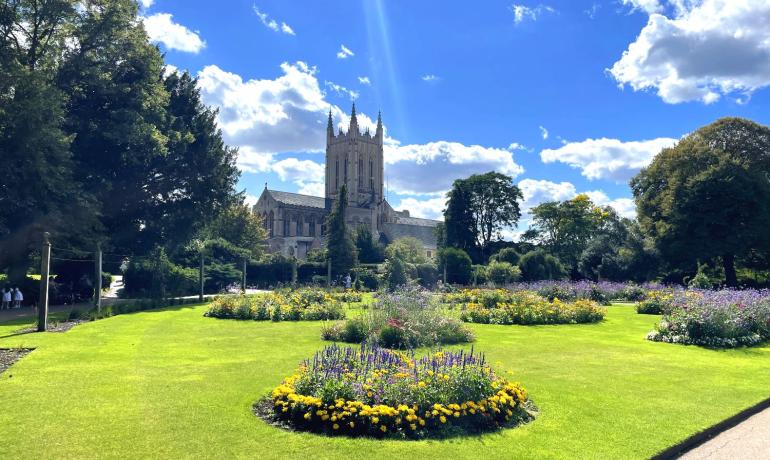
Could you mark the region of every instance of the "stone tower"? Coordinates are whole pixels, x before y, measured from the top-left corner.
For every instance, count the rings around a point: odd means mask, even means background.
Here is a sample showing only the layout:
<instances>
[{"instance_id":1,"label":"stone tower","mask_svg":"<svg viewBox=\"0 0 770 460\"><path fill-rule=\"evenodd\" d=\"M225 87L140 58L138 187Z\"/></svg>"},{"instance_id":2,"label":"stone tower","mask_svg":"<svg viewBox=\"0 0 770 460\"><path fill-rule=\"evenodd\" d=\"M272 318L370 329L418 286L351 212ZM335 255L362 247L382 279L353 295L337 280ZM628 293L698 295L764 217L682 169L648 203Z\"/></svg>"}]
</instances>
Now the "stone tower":
<instances>
[{"instance_id":1,"label":"stone tower","mask_svg":"<svg viewBox=\"0 0 770 460\"><path fill-rule=\"evenodd\" d=\"M375 208L381 204L383 197L383 174L384 170L383 155L383 131L381 115L378 115L376 131L372 136L368 129L362 134L359 130L354 103L353 104L348 132L343 132L341 128L335 136L331 112L329 112L327 131L325 186L325 198L337 199L339 191L343 184L347 185L349 205L353 207L366 208Z\"/></svg>"}]
</instances>

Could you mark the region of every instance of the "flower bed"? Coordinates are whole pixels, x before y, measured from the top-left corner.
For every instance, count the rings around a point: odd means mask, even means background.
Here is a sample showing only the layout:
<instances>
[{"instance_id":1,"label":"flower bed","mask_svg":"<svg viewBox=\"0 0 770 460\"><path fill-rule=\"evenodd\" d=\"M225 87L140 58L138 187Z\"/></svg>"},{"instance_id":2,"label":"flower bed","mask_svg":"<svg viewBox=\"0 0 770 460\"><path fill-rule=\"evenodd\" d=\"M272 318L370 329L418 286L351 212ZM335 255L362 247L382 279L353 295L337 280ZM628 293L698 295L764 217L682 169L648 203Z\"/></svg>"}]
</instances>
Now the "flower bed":
<instances>
[{"instance_id":1,"label":"flower bed","mask_svg":"<svg viewBox=\"0 0 770 460\"><path fill-rule=\"evenodd\" d=\"M770 339L770 291L756 291L752 290L742 291L727 290L713 291L690 290L672 293L670 310L665 312L656 329L648 334L647 340L673 343L690 344L723 348L755 345Z\"/></svg>"},{"instance_id":2,"label":"flower bed","mask_svg":"<svg viewBox=\"0 0 770 460\"><path fill-rule=\"evenodd\" d=\"M383 293L365 314L342 323L336 323L322 329L322 339L327 340L354 343L368 342L390 348L410 348L469 342L474 340L474 334L458 320L448 317L428 292L415 288L406 288L393 293Z\"/></svg>"},{"instance_id":3,"label":"flower bed","mask_svg":"<svg viewBox=\"0 0 770 460\"><path fill-rule=\"evenodd\" d=\"M242 296L223 296L215 298L204 315L217 318L249 320L295 321L304 320L333 320L345 318L345 313L341 301L337 300L333 294L317 289L300 289L292 291L276 291L271 293Z\"/></svg>"},{"instance_id":4,"label":"flower bed","mask_svg":"<svg viewBox=\"0 0 770 460\"><path fill-rule=\"evenodd\" d=\"M460 317L462 321L487 324L502 324L506 325L517 324L523 325L591 323L601 321L606 314L606 309L599 306L596 302L584 299L566 302L556 299L549 301L538 295L530 292L516 292L507 296L505 301L494 304L470 303L463 305Z\"/></svg>"},{"instance_id":5,"label":"flower bed","mask_svg":"<svg viewBox=\"0 0 770 460\"><path fill-rule=\"evenodd\" d=\"M270 398L264 406L256 405L259 414L273 421L278 421L298 430L335 435L406 438L415 439L483 432L528 421L533 417L528 409L527 393L519 384L509 382L495 374L485 362L484 356L470 351L440 351L418 358L412 354L364 345L355 348L332 345L324 349L302 364L297 372L272 391Z\"/></svg>"},{"instance_id":6,"label":"flower bed","mask_svg":"<svg viewBox=\"0 0 770 460\"><path fill-rule=\"evenodd\" d=\"M672 304L674 297L674 292L670 290L656 290L648 292L646 298L636 303L636 309L638 314L648 314L659 315L671 310Z\"/></svg>"}]
</instances>

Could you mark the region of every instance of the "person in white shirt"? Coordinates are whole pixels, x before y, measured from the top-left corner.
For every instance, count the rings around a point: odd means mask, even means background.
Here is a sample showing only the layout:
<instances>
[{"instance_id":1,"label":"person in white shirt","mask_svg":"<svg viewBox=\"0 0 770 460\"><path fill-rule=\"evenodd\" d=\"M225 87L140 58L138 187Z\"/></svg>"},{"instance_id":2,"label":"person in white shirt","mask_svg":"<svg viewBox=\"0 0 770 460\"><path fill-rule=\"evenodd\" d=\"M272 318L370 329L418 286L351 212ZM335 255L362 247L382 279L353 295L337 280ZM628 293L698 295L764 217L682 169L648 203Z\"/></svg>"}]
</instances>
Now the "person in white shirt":
<instances>
[{"instance_id":1,"label":"person in white shirt","mask_svg":"<svg viewBox=\"0 0 770 460\"><path fill-rule=\"evenodd\" d=\"M10 309L12 297L10 288L6 289L3 289L2 302L2 309Z\"/></svg>"},{"instance_id":2,"label":"person in white shirt","mask_svg":"<svg viewBox=\"0 0 770 460\"><path fill-rule=\"evenodd\" d=\"M13 297L14 303L14 308L19 309L21 308L21 305L24 298L22 293L17 286L14 291Z\"/></svg>"}]
</instances>

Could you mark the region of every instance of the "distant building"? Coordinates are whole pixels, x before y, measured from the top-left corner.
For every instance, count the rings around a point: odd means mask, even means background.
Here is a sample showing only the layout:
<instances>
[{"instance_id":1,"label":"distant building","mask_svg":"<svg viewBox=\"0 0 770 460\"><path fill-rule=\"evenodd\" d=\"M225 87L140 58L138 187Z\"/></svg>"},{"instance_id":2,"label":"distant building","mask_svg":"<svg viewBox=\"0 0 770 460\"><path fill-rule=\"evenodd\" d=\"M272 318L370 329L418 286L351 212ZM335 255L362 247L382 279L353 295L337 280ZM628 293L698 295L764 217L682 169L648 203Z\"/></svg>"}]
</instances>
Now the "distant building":
<instances>
[{"instance_id":1,"label":"distant building","mask_svg":"<svg viewBox=\"0 0 770 460\"><path fill-rule=\"evenodd\" d=\"M341 130L335 135L330 111L328 118L325 177L325 197L321 197L271 190L266 187L252 210L262 217L269 235L268 251L304 259L311 249L324 247L325 241L325 218L329 214L343 184L347 186L349 205L346 212L347 225L352 228L362 225L369 226L375 238L386 244L397 239L410 236L422 241L427 257L434 257L437 246L435 228L440 221L410 217L408 210L395 211L384 198L384 168L383 129L381 116L378 116L376 132L372 135L368 129L362 134L359 129L354 104L352 110L349 130L345 133Z\"/></svg>"}]
</instances>

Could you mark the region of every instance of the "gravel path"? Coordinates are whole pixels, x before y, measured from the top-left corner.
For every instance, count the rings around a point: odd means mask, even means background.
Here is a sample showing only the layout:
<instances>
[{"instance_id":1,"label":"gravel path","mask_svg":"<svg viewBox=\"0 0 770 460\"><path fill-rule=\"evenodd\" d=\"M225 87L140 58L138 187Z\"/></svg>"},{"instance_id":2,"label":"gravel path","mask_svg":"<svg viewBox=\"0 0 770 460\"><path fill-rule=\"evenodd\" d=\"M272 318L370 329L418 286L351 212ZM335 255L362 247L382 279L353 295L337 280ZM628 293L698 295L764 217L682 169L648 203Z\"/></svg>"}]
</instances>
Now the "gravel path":
<instances>
[{"instance_id":1,"label":"gravel path","mask_svg":"<svg viewBox=\"0 0 770 460\"><path fill-rule=\"evenodd\" d=\"M707 459L711 460L728 459L734 460L749 459L770 459L770 409L765 409L732 428L720 434L708 441L683 455L679 459L690 460L700 460Z\"/></svg>"}]
</instances>

